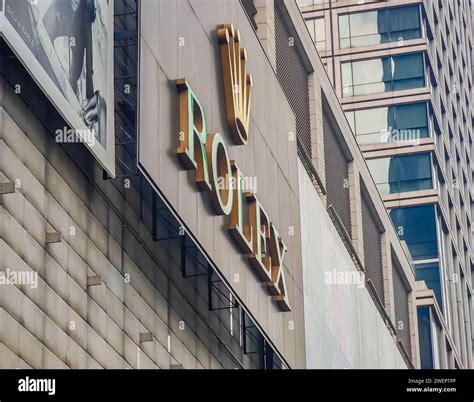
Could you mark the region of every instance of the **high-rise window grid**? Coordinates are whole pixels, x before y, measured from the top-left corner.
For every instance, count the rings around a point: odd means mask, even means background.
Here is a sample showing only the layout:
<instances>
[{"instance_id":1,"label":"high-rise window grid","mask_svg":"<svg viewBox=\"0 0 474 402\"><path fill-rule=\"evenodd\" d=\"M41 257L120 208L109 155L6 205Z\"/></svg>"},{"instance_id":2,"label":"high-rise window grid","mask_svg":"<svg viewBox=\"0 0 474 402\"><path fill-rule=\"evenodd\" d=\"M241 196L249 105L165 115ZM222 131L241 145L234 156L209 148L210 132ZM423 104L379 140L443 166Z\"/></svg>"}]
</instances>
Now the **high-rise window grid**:
<instances>
[{"instance_id":1,"label":"high-rise window grid","mask_svg":"<svg viewBox=\"0 0 474 402\"><path fill-rule=\"evenodd\" d=\"M429 189L433 186L431 169L432 165L431 157L429 153L418 153L413 154L372 159L368 160L367 163L379 191L382 195L424 190Z\"/></svg>"},{"instance_id":2,"label":"high-rise window grid","mask_svg":"<svg viewBox=\"0 0 474 402\"><path fill-rule=\"evenodd\" d=\"M339 15L339 28L340 48L366 46L394 42L401 42L407 40L420 38L422 34L420 14L418 5L403 7L389 8L378 10L348 14Z\"/></svg>"},{"instance_id":3,"label":"high-rise window grid","mask_svg":"<svg viewBox=\"0 0 474 402\"><path fill-rule=\"evenodd\" d=\"M424 101L419 103L415 103L387 106L375 108L361 109L346 112L346 116L359 144L372 144L392 142L407 142L418 143L421 139L430 137L430 135L427 105Z\"/></svg>"},{"instance_id":4,"label":"high-rise window grid","mask_svg":"<svg viewBox=\"0 0 474 402\"><path fill-rule=\"evenodd\" d=\"M346 113L347 118L362 149L372 159L384 156L399 156L398 148L412 147L409 154L428 152L431 137L435 141L432 162L432 189L438 191L439 201L433 204L436 223L442 226L444 235L449 243L445 252L439 250L440 258L432 258L432 263L439 261L442 300L439 304L443 306L445 319L453 338L455 329L459 325L456 302L452 307L450 281L456 273L464 274L470 280L466 282L468 292L472 293L474 249L474 240L471 221L474 216L474 174L472 168L474 110L470 104L473 92L472 62L473 50L473 3L469 1L437 1L420 3L414 0L404 3L403 8L420 8L420 37L416 39L426 38L426 50L422 52L424 59L424 85L407 91L392 90L392 64L380 61L385 57L413 54L415 42L408 40L407 36L400 41L386 29L382 29L386 16L402 5L394 5L387 1L354 3L350 9L337 4L302 8L303 16L311 17L316 10L321 15L321 9L325 10L326 24L331 18L333 34L330 38L327 25L326 30L327 49L321 55L323 62L334 68L333 80ZM397 125L388 123L388 106L393 105L406 105L419 103L421 98L427 99L426 137L418 136L420 141L408 143L386 134ZM444 357L449 349L448 367L473 365L472 356L473 347L472 336L462 335L453 343L441 337L438 343ZM412 206L423 206L423 200L417 195L406 192L395 193L398 197L385 197L387 205L392 209L396 204L395 198L401 198L407 209ZM471 359L464 350L461 343L470 340ZM354 74L354 64L375 58L379 61L372 63L361 63ZM388 179L384 184L378 182L380 189L394 187ZM417 259L416 266L431 262ZM360 46L364 46L364 56L360 55ZM381 177L388 171L384 167ZM434 365L440 367L435 360Z\"/></svg>"},{"instance_id":5,"label":"high-rise window grid","mask_svg":"<svg viewBox=\"0 0 474 402\"><path fill-rule=\"evenodd\" d=\"M405 90L424 87L425 85L425 67L423 53L414 53L401 55L346 62L341 64L342 97L360 96L386 92Z\"/></svg>"}]
</instances>

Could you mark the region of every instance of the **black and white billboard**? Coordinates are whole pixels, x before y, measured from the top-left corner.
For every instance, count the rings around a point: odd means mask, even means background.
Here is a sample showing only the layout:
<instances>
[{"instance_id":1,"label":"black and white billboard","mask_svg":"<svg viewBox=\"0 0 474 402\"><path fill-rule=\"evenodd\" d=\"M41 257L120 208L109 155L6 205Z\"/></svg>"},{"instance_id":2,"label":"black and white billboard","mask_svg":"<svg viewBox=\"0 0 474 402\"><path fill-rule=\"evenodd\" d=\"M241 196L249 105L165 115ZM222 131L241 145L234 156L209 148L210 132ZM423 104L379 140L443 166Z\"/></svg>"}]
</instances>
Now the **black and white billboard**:
<instances>
[{"instance_id":1,"label":"black and white billboard","mask_svg":"<svg viewBox=\"0 0 474 402\"><path fill-rule=\"evenodd\" d=\"M68 141L75 137L86 144L104 168L113 176L115 172L113 78L113 0L0 0L3 4L0 15L0 28L1 34L42 89L75 132L69 139L65 132L62 138L60 130L56 133L58 141Z\"/></svg>"}]
</instances>

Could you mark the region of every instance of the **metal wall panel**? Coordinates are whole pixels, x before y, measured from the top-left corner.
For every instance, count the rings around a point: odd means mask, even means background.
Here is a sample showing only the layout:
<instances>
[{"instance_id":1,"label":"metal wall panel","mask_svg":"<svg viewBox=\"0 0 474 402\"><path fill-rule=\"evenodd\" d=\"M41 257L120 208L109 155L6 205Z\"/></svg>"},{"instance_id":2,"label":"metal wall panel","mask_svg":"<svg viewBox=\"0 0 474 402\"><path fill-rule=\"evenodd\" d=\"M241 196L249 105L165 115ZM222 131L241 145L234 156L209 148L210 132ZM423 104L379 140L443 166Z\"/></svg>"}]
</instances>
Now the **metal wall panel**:
<instances>
[{"instance_id":1,"label":"metal wall panel","mask_svg":"<svg viewBox=\"0 0 474 402\"><path fill-rule=\"evenodd\" d=\"M277 76L281 86L295 115L296 121L296 133L309 155L312 155L309 98L309 89L308 74L305 68L296 48L294 39L287 29L281 14L275 5L275 20L276 64Z\"/></svg>"},{"instance_id":2,"label":"metal wall panel","mask_svg":"<svg viewBox=\"0 0 474 402\"><path fill-rule=\"evenodd\" d=\"M351 223L351 213L348 174L348 162L337 139L335 130L327 113L323 111L323 125L324 147L325 167L327 198L327 204L332 206L343 224L350 237L352 232Z\"/></svg>"},{"instance_id":3,"label":"metal wall panel","mask_svg":"<svg viewBox=\"0 0 474 402\"><path fill-rule=\"evenodd\" d=\"M361 199L363 232L364 246L364 264L367 277L373 284L379 298L382 303L384 302L384 286L383 273L382 250L381 234L369 206L368 202L362 194Z\"/></svg>"},{"instance_id":4,"label":"metal wall panel","mask_svg":"<svg viewBox=\"0 0 474 402\"><path fill-rule=\"evenodd\" d=\"M411 334L410 327L409 312L408 297L409 291L403 281L400 273L401 269L398 262L392 258L392 265L393 285L394 295L395 317L395 325L397 329L397 332L400 337L405 348L411 359L412 356L411 349L410 332Z\"/></svg>"}]
</instances>

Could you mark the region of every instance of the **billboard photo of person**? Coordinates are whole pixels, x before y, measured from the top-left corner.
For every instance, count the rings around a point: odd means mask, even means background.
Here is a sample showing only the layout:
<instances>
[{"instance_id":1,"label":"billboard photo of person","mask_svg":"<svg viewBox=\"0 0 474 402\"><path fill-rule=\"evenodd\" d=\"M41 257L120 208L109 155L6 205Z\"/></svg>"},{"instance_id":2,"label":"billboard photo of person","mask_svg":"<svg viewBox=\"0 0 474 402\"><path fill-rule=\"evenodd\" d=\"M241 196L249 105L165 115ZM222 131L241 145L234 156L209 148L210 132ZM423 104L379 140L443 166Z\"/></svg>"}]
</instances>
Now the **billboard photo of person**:
<instances>
[{"instance_id":1,"label":"billboard photo of person","mask_svg":"<svg viewBox=\"0 0 474 402\"><path fill-rule=\"evenodd\" d=\"M69 83L78 99L82 99L81 112L82 119L89 129L93 130L101 143L105 140L105 136L100 136L101 116L105 116L105 102L99 90L94 90L93 73L93 41L92 26L97 19L95 0L55 0L50 1L42 20L45 29L51 42L55 43L56 39L63 38L65 45L69 47ZM81 78L85 73L85 94L81 90ZM106 124L104 119L101 124Z\"/></svg>"},{"instance_id":2,"label":"billboard photo of person","mask_svg":"<svg viewBox=\"0 0 474 402\"><path fill-rule=\"evenodd\" d=\"M4 15L34 57L70 106L75 120L80 119L84 127L75 127L73 123L69 122L76 131L87 131L106 151L107 147L107 127L110 123L107 118L107 101L110 97L109 79L110 63L109 41L113 40L113 33L109 33L107 28L111 29L107 13L113 12L113 0L5 0Z\"/></svg>"}]
</instances>

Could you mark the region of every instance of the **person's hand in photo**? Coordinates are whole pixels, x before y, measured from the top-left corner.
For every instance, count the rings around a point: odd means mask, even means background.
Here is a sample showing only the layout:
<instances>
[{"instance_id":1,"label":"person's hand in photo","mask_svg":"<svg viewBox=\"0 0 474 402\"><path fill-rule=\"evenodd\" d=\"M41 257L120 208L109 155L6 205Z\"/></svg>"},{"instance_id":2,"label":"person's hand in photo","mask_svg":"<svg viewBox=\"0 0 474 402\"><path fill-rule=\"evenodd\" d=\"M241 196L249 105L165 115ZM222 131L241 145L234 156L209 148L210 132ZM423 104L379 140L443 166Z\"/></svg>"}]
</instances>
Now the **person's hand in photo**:
<instances>
[{"instance_id":1,"label":"person's hand in photo","mask_svg":"<svg viewBox=\"0 0 474 402\"><path fill-rule=\"evenodd\" d=\"M99 121L101 99L99 91L96 91L92 97L88 99L85 105L81 111L81 115L83 120L88 127L91 128L91 126Z\"/></svg>"}]
</instances>

